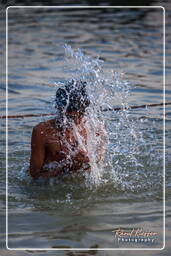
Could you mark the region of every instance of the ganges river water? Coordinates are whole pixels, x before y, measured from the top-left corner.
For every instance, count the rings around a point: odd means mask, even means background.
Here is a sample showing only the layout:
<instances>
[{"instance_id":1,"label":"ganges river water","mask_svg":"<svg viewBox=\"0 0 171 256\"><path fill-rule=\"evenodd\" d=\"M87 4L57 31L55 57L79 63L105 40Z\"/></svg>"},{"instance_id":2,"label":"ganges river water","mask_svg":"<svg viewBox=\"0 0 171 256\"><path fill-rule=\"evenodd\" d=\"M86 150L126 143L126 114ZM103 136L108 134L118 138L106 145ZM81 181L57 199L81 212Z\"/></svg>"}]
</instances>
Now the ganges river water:
<instances>
[{"instance_id":1,"label":"ganges river water","mask_svg":"<svg viewBox=\"0 0 171 256\"><path fill-rule=\"evenodd\" d=\"M0 198L1 214L0 223L2 230L0 237L3 242L3 246L0 255L42 255L80 256L87 255L133 255L134 251L107 251L97 250L104 248L115 249L132 248L159 249L163 247L164 230L163 225L163 185L164 161L166 168L166 217L170 217L171 173L170 175L171 106L167 105L164 117L162 106L150 108L133 109L125 112L105 112L102 117L106 126L108 137L108 148L106 153L103 182L100 182L97 167L93 174L97 178L95 183L89 184L83 178L74 176L61 178L47 184L31 182L25 173L30 159L30 145L32 128L40 122L49 119L50 117L13 118L8 120L8 164L7 172L8 180L7 187L8 203L7 234L9 250L5 249L5 214L6 180L5 119L0 119L1 128L0 151ZM163 102L163 8L76 8L8 8L8 115L53 113L53 101L55 93L56 84L64 82L76 75L89 79L94 74L90 90L93 99L106 107L110 100L110 106L137 105L159 103ZM4 80L1 84L1 115L5 115L5 95L6 85ZM166 122L166 135L165 158L163 152L163 117ZM136 251L140 255L162 255L163 251L150 251ZM134 231L134 235L128 235L122 241L117 230L129 233ZM171 240L170 223L168 218L166 245ZM156 234L147 241L142 232L152 232ZM171 94L170 85L166 85L166 102ZM166 27L170 28L171 22L167 13ZM2 38L5 39L5 27L1 26ZM72 56L67 59L65 55L66 47ZM93 66L93 60L99 60L97 69ZM171 35L168 31L166 42L170 43ZM170 245L163 255L169 255ZM100 101L105 90L107 97ZM5 50L5 44L1 50L1 57ZM100 82L105 73L105 83ZM168 48L168 57L171 53ZM67 249L78 248L72 251Z\"/></svg>"}]
</instances>

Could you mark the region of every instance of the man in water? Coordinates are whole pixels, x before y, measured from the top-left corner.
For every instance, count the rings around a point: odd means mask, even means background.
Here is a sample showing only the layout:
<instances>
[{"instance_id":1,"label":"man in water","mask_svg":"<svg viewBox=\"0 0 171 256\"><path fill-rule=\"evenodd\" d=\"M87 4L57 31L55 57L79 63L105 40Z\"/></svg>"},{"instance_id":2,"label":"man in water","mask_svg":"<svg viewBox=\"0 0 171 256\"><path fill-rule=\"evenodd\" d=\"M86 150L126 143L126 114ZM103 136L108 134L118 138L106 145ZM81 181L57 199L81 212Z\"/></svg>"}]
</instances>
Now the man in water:
<instances>
[{"instance_id":1,"label":"man in water","mask_svg":"<svg viewBox=\"0 0 171 256\"><path fill-rule=\"evenodd\" d=\"M73 81L73 80L62 88L59 88L56 93L56 98L57 118L40 123L33 128L31 143L31 150L30 167L29 171L32 178L36 179L40 177L48 178L55 177L61 174L75 172L82 168L86 167L85 169L89 170L90 169L88 153L86 148L87 142L87 131L85 127L85 121L84 117L86 109L90 103L86 90L86 83L81 81Z\"/></svg>"}]
</instances>

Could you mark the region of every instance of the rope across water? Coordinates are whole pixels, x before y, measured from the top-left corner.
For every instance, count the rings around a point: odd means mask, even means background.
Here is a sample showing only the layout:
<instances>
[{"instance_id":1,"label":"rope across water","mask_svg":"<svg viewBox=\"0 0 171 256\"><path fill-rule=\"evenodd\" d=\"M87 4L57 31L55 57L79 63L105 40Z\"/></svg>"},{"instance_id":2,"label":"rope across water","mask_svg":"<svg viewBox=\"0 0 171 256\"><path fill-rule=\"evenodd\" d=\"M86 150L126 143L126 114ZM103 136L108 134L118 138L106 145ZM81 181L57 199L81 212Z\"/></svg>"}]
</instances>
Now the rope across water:
<instances>
[{"instance_id":1,"label":"rope across water","mask_svg":"<svg viewBox=\"0 0 171 256\"><path fill-rule=\"evenodd\" d=\"M11 115L5 116L7 115L0 116L0 119L4 119L9 118L9 119L22 118L34 117L47 116L53 116L57 114L55 113L43 113L41 114L33 114L17 115ZM167 102L165 103L151 104L137 105L131 106L127 108L126 107L125 110L137 109L142 108L154 107L161 106L171 105L171 102ZM108 111L117 111L124 110L125 109L123 107L116 107L112 108L106 108L101 110L105 112Z\"/></svg>"}]
</instances>

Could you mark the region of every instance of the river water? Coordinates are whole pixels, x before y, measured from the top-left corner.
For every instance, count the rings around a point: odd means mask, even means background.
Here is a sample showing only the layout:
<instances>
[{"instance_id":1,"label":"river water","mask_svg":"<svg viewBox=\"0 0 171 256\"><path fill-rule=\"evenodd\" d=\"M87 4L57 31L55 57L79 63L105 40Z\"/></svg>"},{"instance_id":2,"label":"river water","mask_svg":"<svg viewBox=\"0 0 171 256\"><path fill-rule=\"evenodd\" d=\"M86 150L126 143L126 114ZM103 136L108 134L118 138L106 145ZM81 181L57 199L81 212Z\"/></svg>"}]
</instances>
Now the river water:
<instances>
[{"instance_id":1,"label":"river water","mask_svg":"<svg viewBox=\"0 0 171 256\"><path fill-rule=\"evenodd\" d=\"M8 126L8 247L12 249L26 248L28 252L22 252L21 255L32 255L35 248L42 248L36 255L113 255L112 252L86 251L81 254L68 251L47 252L48 249L71 248L163 248L163 242L163 110L161 106L149 109L130 110L125 118L121 113L106 114L106 120L110 119L110 124L107 128L110 144L112 145L113 163L112 175L107 178L107 182L96 186L87 187L83 179L75 177L62 178L54 184L37 184L28 182L23 176L23 170L29 161L30 153L30 140L33 126L46 119L41 117L20 119L9 119ZM163 30L162 26L163 12L161 8L141 8L136 9L120 8L87 9L27 8L10 8L8 12L9 20L8 61L8 115L37 113L38 114L52 112L52 105L55 89L55 82L62 82L70 78L72 72L67 67L64 55L64 45L68 44L74 49L81 48L85 55L103 60L103 69L108 73L112 69L117 72L124 73L129 85L130 96L125 100L128 105L137 105L155 103L161 103L163 99ZM119 241L113 231L120 228L126 232L138 229L157 233L153 242ZM170 151L169 144L170 138L171 107L167 106L165 115L166 123L166 191L169 198L171 184L169 171L170 165L169 157ZM1 182L0 195L2 209L5 209L4 201L5 193L5 163L0 168ZM5 155L4 149L5 141L5 120L0 120L2 128L1 147L1 159L4 163ZM136 157L136 163L132 164L128 161L132 147L131 156ZM3 250L4 255L19 255L16 251L7 252ZM131 132L135 135L141 135L135 144ZM167 197L168 207L166 212L169 216L170 205ZM119 106L120 102L115 99L112 104ZM129 118L129 126L124 126L127 118ZM2 83L1 88L3 93L6 86ZM170 88L166 87L166 92L170 95ZM1 237L5 235L4 228ZM6 100L2 98L2 104ZM4 109L0 112L4 115ZM168 232L168 240L171 236Z\"/></svg>"}]
</instances>

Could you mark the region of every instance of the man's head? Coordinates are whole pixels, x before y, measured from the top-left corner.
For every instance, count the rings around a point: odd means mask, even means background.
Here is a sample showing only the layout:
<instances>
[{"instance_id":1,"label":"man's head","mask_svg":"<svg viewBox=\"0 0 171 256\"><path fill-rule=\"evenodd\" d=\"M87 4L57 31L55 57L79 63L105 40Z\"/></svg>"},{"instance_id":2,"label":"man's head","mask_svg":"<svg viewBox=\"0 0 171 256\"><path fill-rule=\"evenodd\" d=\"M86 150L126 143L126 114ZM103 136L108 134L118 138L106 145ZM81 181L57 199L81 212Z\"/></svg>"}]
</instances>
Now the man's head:
<instances>
[{"instance_id":1,"label":"man's head","mask_svg":"<svg viewBox=\"0 0 171 256\"><path fill-rule=\"evenodd\" d=\"M67 117L74 119L75 116L83 116L87 107L90 105L90 101L86 91L86 82L72 80L66 84L64 88L59 88L56 93L56 100L55 98L56 104L56 108L61 112L65 111Z\"/></svg>"}]
</instances>

